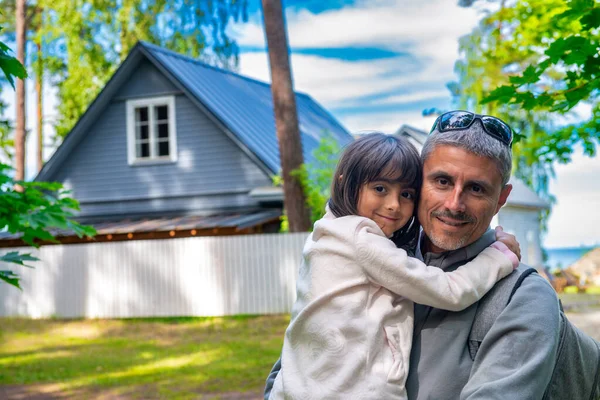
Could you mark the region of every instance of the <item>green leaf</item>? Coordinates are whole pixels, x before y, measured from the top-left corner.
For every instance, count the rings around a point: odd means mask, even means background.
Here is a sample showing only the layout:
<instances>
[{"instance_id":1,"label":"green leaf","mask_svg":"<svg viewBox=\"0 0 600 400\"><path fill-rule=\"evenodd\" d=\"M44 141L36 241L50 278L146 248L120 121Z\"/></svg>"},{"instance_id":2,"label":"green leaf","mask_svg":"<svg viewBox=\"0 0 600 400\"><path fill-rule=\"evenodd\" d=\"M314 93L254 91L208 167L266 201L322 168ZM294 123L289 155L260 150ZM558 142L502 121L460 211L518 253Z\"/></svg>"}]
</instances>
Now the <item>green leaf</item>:
<instances>
[{"instance_id":1,"label":"green leaf","mask_svg":"<svg viewBox=\"0 0 600 400\"><path fill-rule=\"evenodd\" d=\"M592 29L600 27L600 7L595 7L591 10L580 19L580 23L581 23L584 29Z\"/></svg>"},{"instance_id":2,"label":"green leaf","mask_svg":"<svg viewBox=\"0 0 600 400\"><path fill-rule=\"evenodd\" d=\"M585 89L581 88L579 89L570 91L566 91L564 94L566 99L568 103L568 109L570 109L579 103L582 99L586 97L588 93Z\"/></svg>"},{"instance_id":3,"label":"green leaf","mask_svg":"<svg viewBox=\"0 0 600 400\"><path fill-rule=\"evenodd\" d=\"M39 259L35 257L28 253L24 254L18 253L17 251L13 251L1 256L0 257L0 261L17 264L25 267L34 268L33 266L27 265L23 262L30 261L39 261Z\"/></svg>"},{"instance_id":4,"label":"green leaf","mask_svg":"<svg viewBox=\"0 0 600 400\"><path fill-rule=\"evenodd\" d=\"M486 97L481 101L481 104L486 104L494 101L498 101L502 103L507 103L511 101L516 95L516 89L512 86L508 86L504 85L499 87L494 90Z\"/></svg>"},{"instance_id":5,"label":"green leaf","mask_svg":"<svg viewBox=\"0 0 600 400\"><path fill-rule=\"evenodd\" d=\"M14 88L14 77L18 78L23 79L27 76L27 74L22 64L15 58L3 52L0 52L0 68L3 72L6 78L13 87Z\"/></svg>"},{"instance_id":6,"label":"green leaf","mask_svg":"<svg viewBox=\"0 0 600 400\"><path fill-rule=\"evenodd\" d=\"M22 289L19 283L20 280L18 276L11 271L0 271L0 280L1 280L21 290L23 290Z\"/></svg>"},{"instance_id":7,"label":"green leaf","mask_svg":"<svg viewBox=\"0 0 600 400\"><path fill-rule=\"evenodd\" d=\"M519 86L536 82L539 80L540 76L543 71L532 65L530 65L523 71L522 75L518 76L510 76L509 79L510 83L514 85Z\"/></svg>"}]
</instances>

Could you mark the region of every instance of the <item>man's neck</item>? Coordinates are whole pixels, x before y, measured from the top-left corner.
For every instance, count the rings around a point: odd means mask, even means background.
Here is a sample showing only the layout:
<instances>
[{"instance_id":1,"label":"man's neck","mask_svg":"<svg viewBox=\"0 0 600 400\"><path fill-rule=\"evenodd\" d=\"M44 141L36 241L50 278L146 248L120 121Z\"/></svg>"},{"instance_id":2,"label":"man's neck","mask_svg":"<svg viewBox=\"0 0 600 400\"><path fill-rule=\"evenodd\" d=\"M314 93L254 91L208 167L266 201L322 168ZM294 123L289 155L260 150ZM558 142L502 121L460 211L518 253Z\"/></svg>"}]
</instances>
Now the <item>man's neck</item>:
<instances>
[{"instance_id":1,"label":"man's neck","mask_svg":"<svg viewBox=\"0 0 600 400\"><path fill-rule=\"evenodd\" d=\"M423 235L421 243L421 250L422 254L431 253L435 254L439 254L449 251L435 246L427 236L427 235L423 234Z\"/></svg>"}]
</instances>

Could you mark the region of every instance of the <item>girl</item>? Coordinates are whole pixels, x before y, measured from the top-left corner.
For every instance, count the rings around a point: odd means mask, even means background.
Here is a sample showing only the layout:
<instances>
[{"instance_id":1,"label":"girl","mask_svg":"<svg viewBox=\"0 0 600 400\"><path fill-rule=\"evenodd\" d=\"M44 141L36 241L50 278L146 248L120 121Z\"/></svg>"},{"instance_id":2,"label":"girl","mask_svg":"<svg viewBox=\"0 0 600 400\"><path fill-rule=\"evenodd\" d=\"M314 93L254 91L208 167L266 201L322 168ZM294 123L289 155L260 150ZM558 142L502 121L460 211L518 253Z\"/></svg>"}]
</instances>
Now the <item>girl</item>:
<instances>
[{"instance_id":1,"label":"girl","mask_svg":"<svg viewBox=\"0 0 600 400\"><path fill-rule=\"evenodd\" d=\"M405 140L382 134L369 134L351 143L340 158L333 180L331 197L324 217L315 223L314 228L305 245L297 283L297 299L292 310L291 321L286 331L281 359L281 366L269 399L406 399L405 384L412 341L413 317L413 302L458 312L477 301L499 280L510 273L518 264L518 259L502 242L496 242L481 253L471 262L453 272L446 273L407 255L406 247L414 244L419 230L415 215L415 206L421 183L421 163L417 150Z\"/></svg>"}]
</instances>

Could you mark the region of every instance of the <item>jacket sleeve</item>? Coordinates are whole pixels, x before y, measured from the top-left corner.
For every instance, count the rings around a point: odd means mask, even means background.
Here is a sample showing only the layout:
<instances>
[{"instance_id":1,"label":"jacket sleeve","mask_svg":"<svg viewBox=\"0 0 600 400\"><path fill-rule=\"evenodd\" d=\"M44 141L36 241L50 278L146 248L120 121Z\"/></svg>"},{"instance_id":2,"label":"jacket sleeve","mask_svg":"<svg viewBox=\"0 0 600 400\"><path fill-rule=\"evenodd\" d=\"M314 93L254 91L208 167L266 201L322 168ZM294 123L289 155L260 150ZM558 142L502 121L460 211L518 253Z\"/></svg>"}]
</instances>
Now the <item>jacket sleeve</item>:
<instances>
[{"instance_id":1,"label":"jacket sleeve","mask_svg":"<svg viewBox=\"0 0 600 400\"><path fill-rule=\"evenodd\" d=\"M266 383L266 385L264 391L264 400L269 400L269 397L273 387L273 385L277 376L281 369L281 358L279 358L273 367L267 378Z\"/></svg>"},{"instance_id":2,"label":"jacket sleeve","mask_svg":"<svg viewBox=\"0 0 600 400\"><path fill-rule=\"evenodd\" d=\"M481 344L473 364L470 377L460 396L460 400L521 399L541 399L552 374L559 341L559 304L556 294L550 285L539 275L533 274L525 279L507 306L498 317Z\"/></svg>"},{"instance_id":3,"label":"jacket sleeve","mask_svg":"<svg viewBox=\"0 0 600 400\"><path fill-rule=\"evenodd\" d=\"M476 302L491 289L496 282L510 273L513 269L511 260L500 251L493 248L488 248L483 251L472 261L462 266L455 271L447 273L437 267L425 265L422 261L408 256L405 250L399 249L388 239L382 236L377 226L369 220L358 226L355 234L356 250L356 257L367 276L372 282L417 303L451 311L459 311Z\"/></svg>"}]
</instances>

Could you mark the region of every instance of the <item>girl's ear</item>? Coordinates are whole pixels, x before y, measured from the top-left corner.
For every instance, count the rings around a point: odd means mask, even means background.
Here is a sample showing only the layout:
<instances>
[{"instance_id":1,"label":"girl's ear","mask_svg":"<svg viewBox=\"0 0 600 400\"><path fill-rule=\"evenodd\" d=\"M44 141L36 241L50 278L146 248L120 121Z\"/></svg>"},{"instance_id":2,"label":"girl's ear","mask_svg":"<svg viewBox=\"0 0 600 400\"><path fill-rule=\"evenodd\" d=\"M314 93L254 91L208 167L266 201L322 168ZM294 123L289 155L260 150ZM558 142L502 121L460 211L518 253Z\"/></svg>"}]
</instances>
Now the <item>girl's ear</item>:
<instances>
[{"instance_id":1,"label":"girl's ear","mask_svg":"<svg viewBox=\"0 0 600 400\"><path fill-rule=\"evenodd\" d=\"M343 177L343 174L340 174L339 178L338 176L338 181L341 182Z\"/></svg>"}]
</instances>

